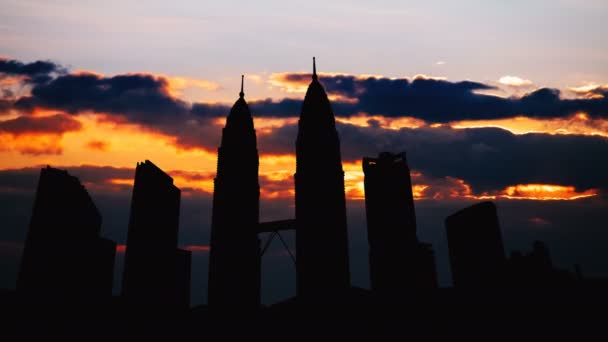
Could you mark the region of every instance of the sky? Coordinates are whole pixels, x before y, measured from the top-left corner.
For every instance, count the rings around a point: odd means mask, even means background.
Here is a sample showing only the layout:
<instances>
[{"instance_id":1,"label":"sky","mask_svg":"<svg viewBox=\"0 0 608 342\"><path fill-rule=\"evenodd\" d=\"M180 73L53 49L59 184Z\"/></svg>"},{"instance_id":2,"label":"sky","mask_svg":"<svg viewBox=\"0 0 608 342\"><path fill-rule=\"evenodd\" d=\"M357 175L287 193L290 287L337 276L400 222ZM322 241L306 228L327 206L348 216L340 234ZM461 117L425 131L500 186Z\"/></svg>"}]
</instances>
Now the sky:
<instances>
[{"instance_id":1,"label":"sky","mask_svg":"<svg viewBox=\"0 0 608 342\"><path fill-rule=\"evenodd\" d=\"M535 239L546 241L557 266L568 268L579 262L587 275L608 275L605 228L608 182L608 63L608 2L599 0L463 1L231 1L60 1L0 0L0 194L1 250L0 287L13 288L41 165L66 169L86 186L103 215L103 235L124 245L135 163L149 159L171 175L182 192L180 245L194 252L192 296L195 304L206 302L207 251L216 153L225 119L239 92L240 76L245 75L245 95L254 116L260 154L261 220L293 218L293 183L296 124L315 56L320 79L330 97L340 135L347 196L353 284L369 287L361 158L384 151L407 152L414 187L420 239L434 243L441 285L449 286L450 279L443 219L454 211L482 200L496 200L507 251L530 248ZM276 242L264 259L262 300L268 304L294 294L294 272L288 256ZM119 251L115 291L119 291L122 255Z\"/></svg>"}]
</instances>

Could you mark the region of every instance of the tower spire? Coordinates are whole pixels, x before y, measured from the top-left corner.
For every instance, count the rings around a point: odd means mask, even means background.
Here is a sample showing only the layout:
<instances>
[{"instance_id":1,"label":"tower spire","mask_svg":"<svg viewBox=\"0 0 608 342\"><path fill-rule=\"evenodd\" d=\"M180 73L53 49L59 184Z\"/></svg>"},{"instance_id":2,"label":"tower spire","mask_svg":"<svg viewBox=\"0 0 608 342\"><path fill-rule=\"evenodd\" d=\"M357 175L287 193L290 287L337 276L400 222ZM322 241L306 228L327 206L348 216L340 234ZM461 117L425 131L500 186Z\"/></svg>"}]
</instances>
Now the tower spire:
<instances>
[{"instance_id":1,"label":"tower spire","mask_svg":"<svg viewBox=\"0 0 608 342\"><path fill-rule=\"evenodd\" d=\"M316 67L316 60L314 56L313 58L313 73L312 77L313 81L315 81L319 78L317 78Z\"/></svg>"},{"instance_id":2,"label":"tower spire","mask_svg":"<svg viewBox=\"0 0 608 342\"><path fill-rule=\"evenodd\" d=\"M241 90L239 94L240 98L244 98L244 75L242 75L241 86Z\"/></svg>"}]
</instances>

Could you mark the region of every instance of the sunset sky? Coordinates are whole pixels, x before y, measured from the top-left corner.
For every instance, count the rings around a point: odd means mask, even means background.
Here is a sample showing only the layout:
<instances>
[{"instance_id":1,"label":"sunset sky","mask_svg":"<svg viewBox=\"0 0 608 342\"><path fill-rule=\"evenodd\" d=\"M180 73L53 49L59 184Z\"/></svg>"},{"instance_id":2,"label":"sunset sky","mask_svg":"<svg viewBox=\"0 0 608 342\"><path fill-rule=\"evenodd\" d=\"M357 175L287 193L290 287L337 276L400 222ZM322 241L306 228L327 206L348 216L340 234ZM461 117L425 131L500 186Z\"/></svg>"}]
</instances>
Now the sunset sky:
<instances>
[{"instance_id":1,"label":"sunset sky","mask_svg":"<svg viewBox=\"0 0 608 342\"><path fill-rule=\"evenodd\" d=\"M608 276L608 232L608 57L608 2L600 0L458 1L294 1L136 1L0 0L0 257L0 287L13 288L40 167L46 165L69 170L87 187L104 217L103 235L124 245L135 163L148 159L170 174L182 192L180 243L194 252L192 302L205 303L211 197L221 130L231 106L238 97L241 73L245 75L245 96L254 117L260 155L261 220L293 218L293 179L298 115L312 70L312 56L316 56L320 80L330 97L340 135L347 197L353 284L368 287L362 158L384 151L407 152L416 202L419 238L434 244L442 285L450 283L443 219L454 211L481 200L496 200L507 250L530 249L535 238L547 242L557 267L569 268L580 262L584 274ZM271 302L294 294L294 271L290 260L277 243L264 261L263 301Z\"/></svg>"}]
</instances>

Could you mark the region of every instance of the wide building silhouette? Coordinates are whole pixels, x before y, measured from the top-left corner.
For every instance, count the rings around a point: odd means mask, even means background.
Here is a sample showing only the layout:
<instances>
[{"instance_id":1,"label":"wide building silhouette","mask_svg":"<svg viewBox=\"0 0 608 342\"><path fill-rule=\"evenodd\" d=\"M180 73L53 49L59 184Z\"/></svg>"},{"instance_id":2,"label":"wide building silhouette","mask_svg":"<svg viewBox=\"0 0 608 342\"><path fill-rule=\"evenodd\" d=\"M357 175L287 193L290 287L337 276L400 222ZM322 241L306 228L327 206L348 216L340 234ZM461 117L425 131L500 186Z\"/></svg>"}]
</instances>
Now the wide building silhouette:
<instances>
[{"instance_id":1,"label":"wide building silhouette","mask_svg":"<svg viewBox=\"0 0 608 342\"><path fill-rule=\"evenodd\" d=\"M217 172L214 182L214 189L211 234L211 246L209 263L208 304L211 309L257 309L260 304L260 242L258 238L260 188L258 181L258 167L259 163L255 129L252 116L244 97L243 84L241 84L241 91L227 118L226 125L223 129L221 145L218 150Z\"/></svg>"},{"instance_id":2,"label":"wide building silhouette","mask_svg":"<svg viewBox=\"0 0 608 342\"><path fill-rule=\"evenodd\" d=\"M406 289L431 289L437 287L437 281L434 254L430 244L420 243L417 238L416 219L410 172L405 153L392 154L384 151L376 158L367 157L363 159L365 199L368 235L371 287L376 294L387 295L407 294Z\"/></svg>"},{"instance_id":3,"label":"wide building silhouette","mask_svg":"<svg viewBox=\"0 0 608 342\"><path fill-rule=\"evenodd\" d=\"M86 189L76 177L69 175L67 171L46 167L41 170L31 219L17 281L17 289L31 294L36 298L38 293L45 300L88 302L104 301L112 296L113 275L116 247L114 242L100 237L102 218Z\"/></svg>"},{"instance_id":4,"label":"wide building silhouette","mask_svg":"<svg viewBox=\"0 0 608 342\"><path fill-rule=\"evenodd\" d=\"M504 273L506 258L496 208L493 202L482 202L463 209L445 219L453 285L457 288L493 288L501 286L501 277Z\"/></svg>"},{"instance_id":5,"label":"wide building silhouette","mask_svg":"<svg viewBox=\"0 0 608 342\"><path fill-rule=\"evenodd\" d=\"M123 276L123 295L129 303L139 305L154 305L178 307L188 307L190 299L191 252L177 248L180 206L180 191L173 183L173 179L150 161L137 163L132 198Z\"/></svg>"},{"instance_id":6,"label":"wide building silhouette","mask_svg":"<svg viewBox=\"0 0 608 342\"><path fill-rule=\"evenodd\" d=\"M340 143L331 106L326 93L316 74L316 66L313 58L313 75L304 100L298 124L298 134L296 144L295 203L296 207L296 259L297 293L300 298L308 299L315 298L328 298L334 294L344 293L350 286L350 278L344 183L344 174L341 162Z\"/></svg>"}]
</instances>

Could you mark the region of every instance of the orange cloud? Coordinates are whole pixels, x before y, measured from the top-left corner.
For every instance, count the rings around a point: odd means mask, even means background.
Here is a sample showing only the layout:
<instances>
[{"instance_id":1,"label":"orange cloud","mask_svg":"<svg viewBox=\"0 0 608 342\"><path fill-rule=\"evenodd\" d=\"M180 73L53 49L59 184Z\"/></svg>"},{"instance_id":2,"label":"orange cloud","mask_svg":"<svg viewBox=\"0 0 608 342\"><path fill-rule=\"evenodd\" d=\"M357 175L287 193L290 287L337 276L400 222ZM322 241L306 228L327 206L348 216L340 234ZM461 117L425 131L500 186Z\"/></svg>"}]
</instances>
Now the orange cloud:
<instances>
[{"instance_id":1,"label":"orange cloud","mask_svg":"<svg viewBox=\"0 0 608 342\"><path fill-rule=\"evenodd\" d=\"M169 95L175 98L179 98L182 97L185 90L195 88L211 91L215 91L220 89L220 85L214 82L205 80L186 77L173 76L161 75L155 75L155 77L163 78L168 82L167 90Z\"/></svg>"},{"instance_id":2,"label":"orange cloud","mask_svg":"<svg viewBox=\"0 0 608 342\"><path fill-rule=\"evenodd\" d=\"M9 86L16 85L21 83L29 77L26 76L2 76L4 77L0 77L0 86Z\"/></svg>"},{"instance_id":3,"label":"orange cloud","mask_svg":"<svg viewBox=\"0 0 608 342\"><path fill-rule=\"evenodd\" d=\"M215 172L213 171L204 172L196 171L186 171L175 170L166 172L174 179L174 184L181 189L183 194L187 196L188 192L183 190L190 190L201 191L212 195L214 188L214 182Z\"/></svg>"},{"instance_id":4,"label":"orange cloud","mask_svg":"<svg viewBox=\"0 0 608 342\"><path fill-rule=\"evenodd\" d=\"M598 136L608 137L608 120L602 119L592 119L585 113L581 112L565 118L547 119L539 119L524 117L523 116L505 119L485 120L474 120L453 122L449 124L452 128L460 129L469 128L496 127L510 131L514 134L538 133L555 134L600 135Z\"/></svg>"},{"instance_id":5,"label":"orange cloud","mask_svg":"<svg viewBox=\"0 0 608 342\"><path fill-rule=\"evenodd\" d=\"M9 134L0 132L0 152L6 152L15 151L22 154L35 156L46 155L59 155L63 153L62 134L31 134L25 133L17 135Z\"/></svg>"},{"instance_id":6,"label":"orange cloud","mask_svg":"<svg viewBox=\"0 0 608 342\"><path fill-rule=\"evenodd\" d=\"M190 251L194 253L205 253L210 251L210 246L208 245L186 245L188 246L184 246L183 249Z\"/></svg>"},{"instance_id":7,"label":"orange cloud","mask_svg":"<svg viewBox=\"0 0 608 342\"><path fill-rule=\"evenodd\" d=\"M109 150L110 144L107 142L99 140L90 140L86 145L86 147L92 150L104 152Z\"/></svg>"},{"instance_id":8,"label":"orange cloud","mask_svg":"<svg viewBox=\"0 0 608 342\"><path fill-rule=\"evenodd\" d=\"M519 199L546 200L573 200L595 196L599 193L597 189L591 189L581 192L577 192L574 186L567 186L543 184L520 184L518 185L510 186L503 190L502 193L497 195L498 198Z\"/></svg>"},{"instance_id":9,"label":"orange cloud","mask_svg":"<svg viewBox=\"0 0 608 342\"><path fill-rule=\"evenodd\" d=\"M412 189L414 200L473 199L477 200L500 199L525 200L575 200L595 196L599 194L598 189L591 189L580 192L576 191L575 186L569 186L542 184L522 184L510 186L502 190L489 193L475 194L469 185L464 180L451 177L446 177L442 179L430 179L418 172L413 171L410 175L412 179ZM358 165L354 163L350 164L344 164L345 174L345 191L349 200L365 200L364 183L364 174L356 169Z\"/></svg>"},{"instance_id":10,"label":"orange cloud","mask_svg":"<svg viewBox=\"0 0 608 342\"><path fill-rule=\"evenodd\" d=\"M595 83L590 83L585 85L577 87L570 87L569 90L574 93L578 97L584 99L602 99L605 97L601 94L597 91L608 91L608 84L604 85L600 85Z\"/></svg>"},{"instance_id":11,"label":"orange cloud","mask_svg":"<svg viewBox=\"0 0 608 342\"><path fill-rule=\"evenodd\" d=\"M405 117L393 118L377 115L368 115L360 114L360 115L349 117L340 117L336 118L336 121L347 124L350 124L362 127L366 127L377 126L381 128L397 130L403 128L418 128L426 125L427 123L423 120L411 117Z\"/></svg>"},{"instance_id":12,"label":"orange cloud","mask_svg":"<svg viewBox=\"0 0 608 342\"><path fill-rule=\"evenodd\" d=\"M282 127L288 125L294 124L298 122L298 117L288 118L283 118L261 117L254 117L254 123L257 135L271 134L274 129ZM219 118L214 122L218 125L224 126L226 122L226 118Z\"/></svg>"}]
</instances>

